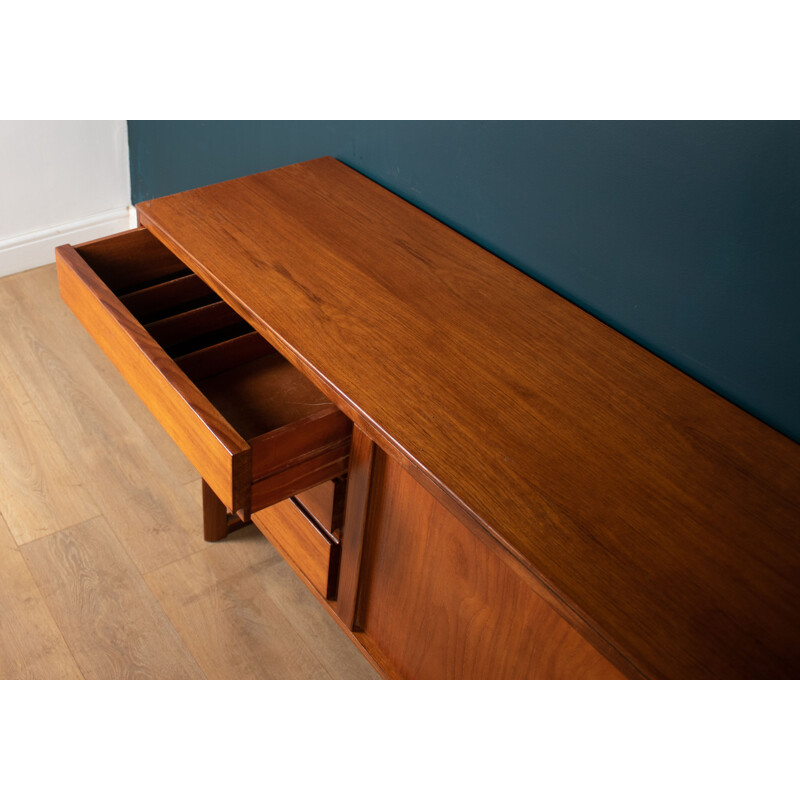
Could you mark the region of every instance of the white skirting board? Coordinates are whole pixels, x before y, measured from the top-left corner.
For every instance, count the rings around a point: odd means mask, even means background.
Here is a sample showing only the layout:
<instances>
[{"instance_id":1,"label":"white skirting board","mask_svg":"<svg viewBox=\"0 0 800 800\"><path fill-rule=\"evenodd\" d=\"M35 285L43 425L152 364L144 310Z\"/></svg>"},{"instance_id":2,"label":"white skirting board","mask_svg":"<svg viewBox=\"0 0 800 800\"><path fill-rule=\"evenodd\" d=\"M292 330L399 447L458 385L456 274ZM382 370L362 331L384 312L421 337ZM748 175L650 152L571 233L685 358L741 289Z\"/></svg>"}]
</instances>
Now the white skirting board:
<instances>
[{"instance_id":1,"label":"white skirting board","mask_svg":"<svg viewBox=\"0 0 800 800\"><path fill-rule=\"evenodd\" d=\"M5 239L0 239L0 277L55 262L54 248L63 244L77 244L127 230L136 226L135 210L131 207L123 207L50 228L39 230Z\"/></svg>"}]
</instances>

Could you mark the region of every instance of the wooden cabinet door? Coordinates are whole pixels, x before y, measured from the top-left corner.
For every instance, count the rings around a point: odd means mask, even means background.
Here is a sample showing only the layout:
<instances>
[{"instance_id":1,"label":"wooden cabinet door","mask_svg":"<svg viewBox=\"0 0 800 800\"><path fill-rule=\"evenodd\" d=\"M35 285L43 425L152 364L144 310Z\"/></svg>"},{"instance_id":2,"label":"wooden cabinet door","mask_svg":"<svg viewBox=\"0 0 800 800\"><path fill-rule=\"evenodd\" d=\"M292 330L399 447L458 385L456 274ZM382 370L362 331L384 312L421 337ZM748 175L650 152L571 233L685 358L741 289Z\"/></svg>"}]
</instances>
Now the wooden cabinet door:
<instances>
[{"instance_id":1,"label":"wooden cabinet door","mask_svg":"<svg viewBox=\"0 0 800 800\"><path fill-rule=\"evenodd\" d=\"M488 679L499 678L586 679L623 678L622 674L468 529L423 488L402 467L378 449L372 475L370 504L365 534L357 626L363 631L362 642L385 664L402 677L426 679L449 678Z\"/></svg>"}]
</instances>

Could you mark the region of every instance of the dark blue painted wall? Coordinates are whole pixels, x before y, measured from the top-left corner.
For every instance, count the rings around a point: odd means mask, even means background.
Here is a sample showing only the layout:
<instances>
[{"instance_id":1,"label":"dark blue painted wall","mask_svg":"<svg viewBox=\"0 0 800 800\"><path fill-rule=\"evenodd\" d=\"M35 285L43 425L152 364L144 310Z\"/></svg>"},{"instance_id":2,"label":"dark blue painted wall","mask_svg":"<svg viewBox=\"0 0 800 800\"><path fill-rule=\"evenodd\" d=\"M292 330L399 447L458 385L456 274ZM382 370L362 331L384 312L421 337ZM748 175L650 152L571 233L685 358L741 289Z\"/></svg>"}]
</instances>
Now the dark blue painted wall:
<instances>
[{"instance_id":1,"label":"dark blue painted wall","mask_svg":"<svg viewBox=\"0 0 800 800\"><path fill-rule=\"evenodd\" d=\"M788 122L209 122L130 121L129 126L133 202L320 156L331 154L414 203L565 296L783 432L800 441L800 124Z\"/></svg>"}]
</instances>

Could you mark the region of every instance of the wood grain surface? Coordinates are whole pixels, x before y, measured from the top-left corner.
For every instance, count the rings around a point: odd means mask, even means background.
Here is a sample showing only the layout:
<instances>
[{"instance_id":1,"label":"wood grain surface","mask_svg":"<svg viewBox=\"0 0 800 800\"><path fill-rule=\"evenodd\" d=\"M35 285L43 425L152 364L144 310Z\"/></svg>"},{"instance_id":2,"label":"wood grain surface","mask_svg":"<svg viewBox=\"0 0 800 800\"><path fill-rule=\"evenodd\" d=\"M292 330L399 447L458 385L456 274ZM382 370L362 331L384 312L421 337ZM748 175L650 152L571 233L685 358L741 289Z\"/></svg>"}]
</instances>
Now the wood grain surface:
<instances>
[{"instance_id":1,"label":"wood grain surface","mask_svg":"<svg viewBox=\"0 0 800 800\"><path fill-rule=\"evenodd\" d=\"M800 663L800 447L480 247L333 159L321 159L139 204L140 220L319 386L384 449L415 472L496 554L550 592L554 602L581 628L603 638L645 676L675 678L796 677Z\"/></svg>"},{"instance_id":2,"label":"wood grain surface","mask_svg":"<svg viewBox=\"0 0 800 800\"><path fill-rule=\"evenodd\" d=\"M358 616L363 632L406 679L618 679L624 676L498 558L393 460L378 452L373 470L371 501L362 567L363 591Z\"/></svg>"},{"instance_id":3,"label":"wood grain surface","mask_svg":"<svg viewBox=\"0 0 800 800\"><path fill-rule=\"evenodd\" d=\"M54 264L40 269L14 275L2 282L2 292L9 292L13 300L11 326L24 328L28 337L37 337L40 350L45 345L57 353L74 376L83 376L91 364L92 388L103 394L98 398L106 406L105 395L111 392L113 396L108 413L113 414L121 403L125 415L135 422L134 430L140 430L148 442L150 450L155 450L159 461L163 461L179 484L198 478L197 472L111 362L61 299Z\"/></svg>"},{"instance_id":4,"label":"wood grain surface","mask_svg":"<svg viewBox=\"0 0 800 800\"><path fill-rule=\"evenodd\" d=\"M196 476L172 441L166 435L60 299L55 267L7 277L0 282L0 336L4 344L4 354L74 471L74 481L81 481L139 568L147 571L205 546L200 535L200 517L191 508L182 484ZM59 528L69 527L74 521L65 518ZM6 495L16 501L19 492ZM13 518L19 511L7 510Z\"/></svg>"},{"instance_id":5,"label":"wood grain surface","mask_svg":"<svg viewBox=\"0 0 800 800\"><path fill-rule=\"evenodd\" d=\"M3 476L0 482L0 505L18 545L96 516L99 512L82 480L77 476L41 415L31 401L20 380L0 350L0 470Z\"/></svg>"},{"instance_id":6,"label":"wood grain surface","mask_svg":"<svg viewBox=\"0 0 800 800\"><path fill-rule=\"evenodd\" d=\"M0 516L0 680L47 679L81 679L82 675L63 637L47 607L36 583L4 522Z\"/></svg>"},{"instance_id":7,"label":"wood grain surface","mask_svg":"<svg viewBox=\"0 0 800 800\"><path fill-rule=\"evenodd\" d=\"M22 551L26 562L38 585L84 676L91 679L136 679L151 678L188 679L205 677L199 667L103 518L97 518L73 528L30 543Z\"/></svg>"},{"instance_id":8,"label":"wood grain surface","mask_svg":"<svg viewBox=\"0 0 800 800\"><path fill-rule=\"evenodd\" d=\"M320 442L334 441L347 437L350 423L315 387L277 353L271 352L244 364L227 369L198 381L198 386L204 394L247 440L253 449L252 475L255 479L269 475L270 467L280 465L283 451L296 442L292 455L283 455L284 459L298 455L305 449L320 446ZM266 453L277 450L275 457L271 459Z\"/></svg>"},{"instance_id":9,"label":"wood grain surface","mask_svg":"<svg viewBox=\"0 0 800 800\"><path fill-rule=\"evenodd\" d=\"M265 589L275 571L286 567L271 547L264 548L262 535L251 526L232 534L222 543L144 576L209 679L323 679L331 677L310 643L305 641Z\"/></svg>"},{"instance_id":10,"label":"wood grain surface","mask_svg":"<svg viewBox=\"0 0 800 800\"><path fill-rule=\"evenodd\" d=\"M319 657L324 657L325 670L333 679L372 680L379 678L379 674L340 627L334 616L322 608L320 601L296 575L283 559L253 573L263 590L291 623L304 643Z\"/></svg>"}]
</instances>

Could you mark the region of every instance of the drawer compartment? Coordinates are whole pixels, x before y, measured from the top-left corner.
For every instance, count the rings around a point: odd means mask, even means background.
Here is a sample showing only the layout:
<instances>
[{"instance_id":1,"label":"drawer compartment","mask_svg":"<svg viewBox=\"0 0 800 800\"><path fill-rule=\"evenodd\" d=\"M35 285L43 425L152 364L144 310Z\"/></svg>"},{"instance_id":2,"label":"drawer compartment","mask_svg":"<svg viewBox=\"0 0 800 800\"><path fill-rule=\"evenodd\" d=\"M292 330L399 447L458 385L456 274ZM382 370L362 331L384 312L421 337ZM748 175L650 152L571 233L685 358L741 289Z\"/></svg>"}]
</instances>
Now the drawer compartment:
<instances>
[{"instance_id":1,"label":"drawer compartment","mask_svg":"<svg viewBox=\"0 0 800 800\"><path fill-rule=\"evenodd\" d=\"M302 375L147 230L139 229L74 247L57 247L56 254L61 296L225 505L241 517L346 472L352 424Z\"/></svg>"},{"instance_id":2,"label":"drawer compartment","mask_svg":"<svg viewBox=\"0 0 800 800\"><path fill-rule=\"evenodd\" d=\"M340 545L329 537L302 509L295 499L289 499L253 514L253 521L266 537L297 572L301 574L326 599L335 600L337 591L340 554Z\"/></svg>"},{"instance_id":3,"label":"drawer compartment","mask_svg":"<svg viewBox=\"0 0 800 800\"><path fill-rule=\"evenodd\" d=\"M339 541L343 521L346 491L346 477L340 477L318 485L297 494L294 499L304 512L308 515L335 541Z\"/></svg>"}]
</instances>

